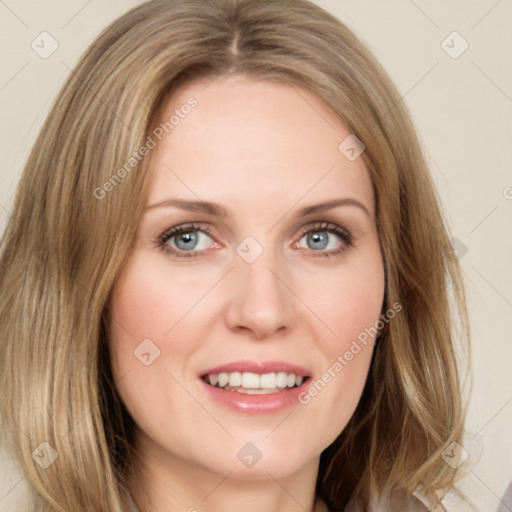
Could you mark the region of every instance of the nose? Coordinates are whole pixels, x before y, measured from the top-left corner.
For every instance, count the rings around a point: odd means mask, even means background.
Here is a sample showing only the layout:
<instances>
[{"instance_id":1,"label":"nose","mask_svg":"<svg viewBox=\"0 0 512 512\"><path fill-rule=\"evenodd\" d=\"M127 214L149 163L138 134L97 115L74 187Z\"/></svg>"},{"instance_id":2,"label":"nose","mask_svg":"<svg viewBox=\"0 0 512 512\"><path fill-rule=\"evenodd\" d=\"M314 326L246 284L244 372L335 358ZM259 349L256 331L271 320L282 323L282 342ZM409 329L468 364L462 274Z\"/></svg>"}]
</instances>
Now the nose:
<instances>
[{"instance_id":1,"label":"nose","mask_svg":"<svg viewBox=\"0 0 512 512\"><path fill-rule=\"evenodd\" d=\"M279 262L277 258L270 255L270 251L264 251L256 261L249 263L236 255L233 271L229 273L229 283L227 283L228 295L225 314L226 323L231 330L250 333L253 338L260 339L270 337L275 333L285 333L290 327L294 319L294 294L288 282L290 278L283 262Z\"/></svg>"}]
</instances>

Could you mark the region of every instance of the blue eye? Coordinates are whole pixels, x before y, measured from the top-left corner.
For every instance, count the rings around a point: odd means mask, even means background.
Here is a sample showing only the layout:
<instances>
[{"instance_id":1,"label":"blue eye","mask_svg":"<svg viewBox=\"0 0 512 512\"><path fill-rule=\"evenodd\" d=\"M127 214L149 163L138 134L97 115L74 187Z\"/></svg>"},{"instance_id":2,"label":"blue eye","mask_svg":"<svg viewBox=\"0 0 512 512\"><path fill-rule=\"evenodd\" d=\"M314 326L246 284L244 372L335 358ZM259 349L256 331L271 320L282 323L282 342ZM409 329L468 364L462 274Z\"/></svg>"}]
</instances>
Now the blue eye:
<instances>
[{"instance_id":1,"label":"blue eye","mask_svg":"<svg viewBox=\"0 0 512 512\"><path fill-rule=\"evenodd\" d=\"M173 256L187 258L193 258L204 254L208 248L214 246L221 247L210 236L210 229L206 226L201 226L191 223L175 227L163 233L157 240L157 245L165 252ZM354 239L346 229L331 223L318 223L307 226L307 229L302 231L300 240L292 245L294 249L304 248L309 249L308 255L316 256L331 257L339 254L353 246ZM305 240L306 248L300 243Z\"/></svg>"},{"instance_id":2,"label":"blue eye","mask_svg":"<svg viewBox=\"0 0 512 512\"><path fill-rule=\"evenodd\" d=\"M170 252L174 255L186 257L193 257L198 255L194 253L190 254L179 254L184 252L201 251L206 249L212 244L205 243L205 239L212 239L208 234L209 230L205 227L201 228L192 224L179 226L167 231L160 237L159 242L163 249Z\"/></svg>"},{"instance_id":3,"label":"blue eye","mask_svg":"<svg viewBox=\"0 0 512 512\"><path fill-rule=\"evenodd\" d=\"M305 235L307 242L313 244L313 247L309 247L315 250L321 250L326 249L329 244L330 240L329 241L330 236L328 231L316 231L314 232L310 232ZM331 250L334 247L330 247Z\"/></svg>"},{"instance_id":4,"label":"blue eye","mask_svg":"<svg viewBox=\"0 0 512 512\"><path fill-rule=\"evenodd\" d=\"M293 246L297 248L302 247L300 244L303 239L313 252L319 252L313 256L322 256L329 257L340 253L352 246L354 240L351 234L346 230L334 224L328 223L320 223L312 226L304 233L298 243ZM342 242L336 242L336 238Z\"/></svg>"},{"instance_id":5,"label":"blue eye","mask_svg":"<svg viewBox=\"0 0 512 512\"><path fill-rule=\"evenodd\" d=\"M197 245L200 244L201 240L204 239L204 233L198 230L196 231L184 231L180 233L176 233L168 239L170 240L174 239L176 247L181 250L185 251L198 249Z\"/></svg>"}]
</instances>

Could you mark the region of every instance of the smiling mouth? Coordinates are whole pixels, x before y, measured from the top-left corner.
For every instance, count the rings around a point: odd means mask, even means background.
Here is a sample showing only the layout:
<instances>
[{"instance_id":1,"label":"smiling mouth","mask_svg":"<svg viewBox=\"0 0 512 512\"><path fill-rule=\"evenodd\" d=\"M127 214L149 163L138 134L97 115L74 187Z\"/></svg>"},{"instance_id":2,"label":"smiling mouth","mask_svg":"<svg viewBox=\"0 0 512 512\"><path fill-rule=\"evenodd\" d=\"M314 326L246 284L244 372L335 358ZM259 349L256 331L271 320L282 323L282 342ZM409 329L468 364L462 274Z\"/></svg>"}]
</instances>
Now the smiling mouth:
<instances>
[{"instance_id":1,"label":"smiling mouth","mask_svg":"<svg viewBox=\"0 0 512 512\"><path fill-rule=\"evenodd\" d=\"M286 372L272 372L264 374L260 374L249 372L222 372L203 375L201 379L211 386L227 391L231 391L248 394L267 394L276 393L293 389L302 385L309 377Z\"/></svg>"}]
</instances>

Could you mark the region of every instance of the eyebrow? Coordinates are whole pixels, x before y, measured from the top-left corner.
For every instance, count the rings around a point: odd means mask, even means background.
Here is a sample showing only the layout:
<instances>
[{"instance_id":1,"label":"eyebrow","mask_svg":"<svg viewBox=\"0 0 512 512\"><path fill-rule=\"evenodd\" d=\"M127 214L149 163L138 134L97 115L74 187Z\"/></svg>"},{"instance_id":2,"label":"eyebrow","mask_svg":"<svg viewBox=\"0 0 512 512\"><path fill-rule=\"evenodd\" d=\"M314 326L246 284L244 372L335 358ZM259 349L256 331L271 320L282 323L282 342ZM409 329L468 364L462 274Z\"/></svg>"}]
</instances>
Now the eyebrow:
<instances>
[{"instance_id":1,"label":"eyebrow","mask_svg":"<svg viewBox=\"0 0 512 512\"><path fill-rule=\"evenodd\" d=\"M229 213L227 209L220 205L214 202L189 200L174 198L170 198L151 205L145 208L145 211L166 207L172 207L186 211L206 214L216 216L220 218L225 218L229 217ZM341 198L334 199L321 203L305 207L298 211L292 218L298 219L312 214L325 211L342 206L351 206L359 208L371 219L371 215L366 206L355 198Z\"/></svg>"}]
</instances>

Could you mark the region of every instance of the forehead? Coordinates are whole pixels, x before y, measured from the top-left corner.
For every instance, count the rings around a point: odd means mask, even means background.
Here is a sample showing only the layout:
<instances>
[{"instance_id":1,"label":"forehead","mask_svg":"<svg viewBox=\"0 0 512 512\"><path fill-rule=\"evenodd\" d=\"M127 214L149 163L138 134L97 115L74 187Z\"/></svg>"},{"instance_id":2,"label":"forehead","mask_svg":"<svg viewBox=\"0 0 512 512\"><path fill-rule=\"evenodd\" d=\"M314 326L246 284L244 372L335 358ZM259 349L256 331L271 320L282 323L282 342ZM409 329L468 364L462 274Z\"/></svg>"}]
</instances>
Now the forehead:
<instances>
[{"instance_id":1,"label":"forehead","mask_svg":"<svg viewBox=\"0 0 512 512\"><path fill-rule=\"evenodd\" d=\"M304 203L346 196L355 197L365 203L373 216L374 212L373 191L370 178L362 158L351 161L337 148L350 133L339 117L319 98L306 89L295 84L278 83L241 76L232 76L195 82L182 87L163 103L155 127L168 125L152 154L148 203L165 199L169 195L236 205L256 211L268 210L271 205L290 206L304 199ZM184 107L193 104L193 108Z\"/></svg>"}]
</instances>

